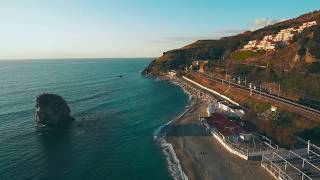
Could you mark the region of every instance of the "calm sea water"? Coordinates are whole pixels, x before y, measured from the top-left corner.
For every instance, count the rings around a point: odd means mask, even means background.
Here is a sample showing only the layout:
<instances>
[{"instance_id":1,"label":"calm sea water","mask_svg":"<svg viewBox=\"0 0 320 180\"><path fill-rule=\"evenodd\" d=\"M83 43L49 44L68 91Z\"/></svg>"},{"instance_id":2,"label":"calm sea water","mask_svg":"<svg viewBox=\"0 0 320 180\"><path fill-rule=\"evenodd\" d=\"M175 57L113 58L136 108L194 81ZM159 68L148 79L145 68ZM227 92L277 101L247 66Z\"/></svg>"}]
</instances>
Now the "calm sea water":
<instances>
[{"instance_id":1,"label":"calm sea water","mask_svg":"<svg viewBox=\"0 0 320 180\"><path fill-rule=\"evenodd\" d=\"M140 73L151 59L89 59L85 60L48 60L26 61L0 61L0 179L108 179L112 180L123 179L133 180L138 179L172 179L167 168L166 158L153 138L154 132L162 125L179 115L188 103L188 97L177 87L165 81L159 81L142 77ZM76 118L70 129L60 134L42 135L35 131L34 109L36 96L44 92L57 93L66 99L72 110L72 115ZM125 75L120 79L118 75Z\"/></svg>"}]
</instances>

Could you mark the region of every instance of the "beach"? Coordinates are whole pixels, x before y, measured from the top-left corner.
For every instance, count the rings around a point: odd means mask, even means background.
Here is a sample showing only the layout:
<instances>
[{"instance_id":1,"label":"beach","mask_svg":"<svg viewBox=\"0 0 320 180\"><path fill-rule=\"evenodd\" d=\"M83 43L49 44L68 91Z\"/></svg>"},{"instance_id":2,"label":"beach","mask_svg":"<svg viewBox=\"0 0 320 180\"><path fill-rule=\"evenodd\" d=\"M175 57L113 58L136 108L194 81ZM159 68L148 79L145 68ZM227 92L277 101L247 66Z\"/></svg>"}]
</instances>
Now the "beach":
<instances>
[{"instance_id":1,"label":"beach","mask_svg":"<svg viewBox=\"0 0 320 180\"><path fill-rule=\"evenodd\" d=\"M230 153L210 134L206 130L200 123L198 120L200 115L205 115L207 106L215 99L201 90L192 87L179 80L176 83L192 96L192 103L186 112L176 120L169 124L167 128L166 141L171 144L180 162L182 169L190 180L197 179L195 180L203 179L207 180L216 179L255 179L264 180L271 179L273 178L266 173L260 165L260 161L247 161Z\"/></svg>"}]
</instances>

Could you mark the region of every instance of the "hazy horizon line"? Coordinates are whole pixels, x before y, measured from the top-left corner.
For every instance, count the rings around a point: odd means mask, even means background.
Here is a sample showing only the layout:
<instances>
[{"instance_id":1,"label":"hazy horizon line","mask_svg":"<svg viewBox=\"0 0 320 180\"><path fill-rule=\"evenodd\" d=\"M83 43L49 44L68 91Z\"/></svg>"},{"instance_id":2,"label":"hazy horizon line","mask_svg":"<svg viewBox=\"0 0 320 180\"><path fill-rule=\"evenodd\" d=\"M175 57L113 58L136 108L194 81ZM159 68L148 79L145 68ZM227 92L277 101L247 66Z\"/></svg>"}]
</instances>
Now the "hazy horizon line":
<instances>
[{"instance_id":1,"label":"hazy horizon line","mask_svg":"<svg viewBox=\"0 0 320 180\"><path fill-rule=\"evenodd\" d=\"M158 57L70 57L67 58L61 57L57 58L12 58L4 59L0 59L0 61L17 61L34 60L77 60L94 59L125 59L153 59Z\"/></svg>"}]
</instances>

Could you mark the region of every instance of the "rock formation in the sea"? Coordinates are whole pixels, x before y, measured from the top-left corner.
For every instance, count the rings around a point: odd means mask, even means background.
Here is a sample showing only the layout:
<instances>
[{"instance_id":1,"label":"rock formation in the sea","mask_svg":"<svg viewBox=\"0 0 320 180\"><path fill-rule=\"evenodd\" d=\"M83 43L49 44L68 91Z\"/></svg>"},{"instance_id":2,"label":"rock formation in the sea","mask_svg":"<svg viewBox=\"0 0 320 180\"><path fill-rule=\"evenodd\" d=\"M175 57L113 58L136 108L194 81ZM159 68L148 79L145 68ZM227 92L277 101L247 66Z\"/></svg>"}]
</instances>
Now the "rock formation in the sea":
<instances>
[{"instance_id":1,"label":"rock formation in the sea","mask_svg":"<svg viewBox=\"0 0 320 180\"><path fill-rule=\"evenodd\" d=\"M61 127L62 126L67 125L72 121L75 119L70 116L71 111L67 103L61 96L55 94L51 94L45 93L37 97L36 102L36 124L38 129L41 128Z\"/></svg>"}]
</instances>

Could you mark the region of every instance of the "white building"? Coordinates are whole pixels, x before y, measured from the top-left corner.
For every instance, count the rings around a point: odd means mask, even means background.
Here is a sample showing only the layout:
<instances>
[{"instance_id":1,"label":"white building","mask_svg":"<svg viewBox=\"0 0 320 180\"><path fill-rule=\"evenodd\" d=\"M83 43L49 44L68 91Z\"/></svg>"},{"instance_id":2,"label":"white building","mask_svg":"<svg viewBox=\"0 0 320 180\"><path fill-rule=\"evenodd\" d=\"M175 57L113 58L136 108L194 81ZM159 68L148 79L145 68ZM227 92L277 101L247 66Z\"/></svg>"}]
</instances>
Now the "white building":
<instances>
[{"instance_id":1,"label":"white building","mask_svg":"<svg viewBox=\"0 0 320 180\"><path fill-rule=\"evenodd\" d=\"M283 29L275 35L268 35L264 36L262 40L260 42L256 40L252 40L247 43L243 48L243 49L250 50L259 49L263 49L267 51L272 51L276 49L276 44L277 42L281 42L287 44L292 40L295 32L297 32L301 33L304 29L318 24L317 23L316 21L309 21L311 22L306 22L301 25L298 29L293 28L289 28Z\"/></svg>"},{"instance_id":2,"label":"white building","mask_svg":"<svg viewBox=\"0 0 320 180\"><path fill-rule=\"evenodd\" d=\"M168 73L168 75L170 78L174 78L177 74L178 73L174 70L170 70Z\"/></svg>"},{"instance_id":3,"label":"white building","mask_svg":"<svg viewBox=\"0 0 320 180\"><path fill-rule=\"evenodd\" d=\"M298 28L298 32L300 33L306 28L311 27L317 25L317 22L315 21L309 21L311 22L306 22L302 24L303 25Z\"/></svg>"},{"instance_id":4,"label":"white building","mask_svg":"<svg viewBox=\"0 0 320 180\"><path fill-rule=\"evenodd\" d=\"M256 40L252 40L250 41L249 41L247 45L244 46L244 49L253 49L257 48L258 41Z\"/></svg>"},{"instance_id":5,"label":"white building","mask_svg":"<svg viewBox=\"0 0 320 180\"><path fill-rule=\"evenodd\" d=\"M275 50L276 46L274 43L272 44L268 44L265 48L266 51L271 51Z\"/></svg>"},{"instance_id":6,"label":"white building","mask_svg":"<svg viewBox=\"0 0 320 180\"><path fill-rule=\"evenodd\" d=\"M282 33L290 33L294 31L296 29L292 28L286 28L288 29L283 29L279 32Z\"/></svg>"},{"instance_id":7,"label":"white building","mask_svg":"<svg viewBox=\"0 0 320 180\"><path fill-rule=\"evenodd\" d=\"M230 104L228 102L224 101L220 101L217 103L217 107L219 111L226 113L230 116L239 117L241 117L245 115L245 112L241 107Z\"/></svg>"}]
</instances>

